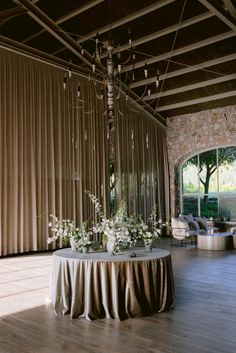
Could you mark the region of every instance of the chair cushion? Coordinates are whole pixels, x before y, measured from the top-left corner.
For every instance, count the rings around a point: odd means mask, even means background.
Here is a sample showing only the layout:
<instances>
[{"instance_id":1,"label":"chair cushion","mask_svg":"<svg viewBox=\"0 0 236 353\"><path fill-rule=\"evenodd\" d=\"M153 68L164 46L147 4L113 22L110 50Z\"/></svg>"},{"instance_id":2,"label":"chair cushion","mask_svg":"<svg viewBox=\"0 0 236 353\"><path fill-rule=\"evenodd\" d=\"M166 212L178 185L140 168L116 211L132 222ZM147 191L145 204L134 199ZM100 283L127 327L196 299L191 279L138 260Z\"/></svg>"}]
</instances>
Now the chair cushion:
<instances>
[{"instance_id":1,"label":"chair cushion","mask_svg":"<svg viewBox=\"0 0 236 353\"><path fill-rule=\"evenodd\" d=\"M171 224L172 228L179 228L188 230L190 229L189 226L188 222L184 219L181 217L177 217L179 218L172 217L171 220Z\"/></svg>"},{"instance_id":2,"label":"chair cushion","mask_svg":"<svg viewBox=\"0 0 236 353\"><path fill-rule=\"evenodd\" d=\"M184 238L194 235L188 233L193 232L195 231L190 231L189 225L187 221L184 219L180 217L177 218L173 217L171 218L172 236L176 239L181 240L186 239Z\"/></svg>"},{"instance_id":3,"label":"chair cushion","mask_svg":"<svg viewBox=\"0 0 236 353\"><path fill-rule=\"evenodd\" d=\"M207 233L208 231L208 226L207 221L203 218L199 217L195 217L194 220L196 220L198 222L200 229L202 229L206 231Z\"/></svg>"}]
</instances>

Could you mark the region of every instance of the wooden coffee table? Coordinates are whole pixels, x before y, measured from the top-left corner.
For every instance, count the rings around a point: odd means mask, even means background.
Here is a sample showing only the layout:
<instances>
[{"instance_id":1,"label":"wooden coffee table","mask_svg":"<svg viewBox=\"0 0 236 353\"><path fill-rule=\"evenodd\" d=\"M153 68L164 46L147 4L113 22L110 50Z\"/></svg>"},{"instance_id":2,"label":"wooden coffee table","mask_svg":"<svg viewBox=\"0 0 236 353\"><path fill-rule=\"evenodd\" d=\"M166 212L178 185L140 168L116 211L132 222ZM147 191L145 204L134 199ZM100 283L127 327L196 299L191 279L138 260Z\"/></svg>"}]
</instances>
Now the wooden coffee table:
<instances>
[{"instance_id":1,"label":"wooden coffee table","mask_svg":"<svg viewBox=\"0 0 236 353\"><path fill-rule=\"evenodd\" d=\"M198 249L209 250L224 250L232 248L232 233L230 232L226 232L222 233L218 233L203 235L198 235L197 240L198 238Z\"/></svg>"}]
</instances>

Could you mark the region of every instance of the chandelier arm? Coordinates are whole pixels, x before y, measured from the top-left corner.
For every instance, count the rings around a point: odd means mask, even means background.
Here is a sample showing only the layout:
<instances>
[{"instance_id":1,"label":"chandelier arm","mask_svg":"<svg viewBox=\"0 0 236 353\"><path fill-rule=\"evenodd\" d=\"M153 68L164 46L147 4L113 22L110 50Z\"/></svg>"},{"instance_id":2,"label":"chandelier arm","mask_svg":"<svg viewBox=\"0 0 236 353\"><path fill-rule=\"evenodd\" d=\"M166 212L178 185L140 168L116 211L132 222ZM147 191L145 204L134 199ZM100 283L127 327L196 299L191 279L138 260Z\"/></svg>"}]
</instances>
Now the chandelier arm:
<instances>
[{"instance_id":1,"label":"chandelier arm","mask_svg":"<svg viewBox=\"0 0 236 353\"><path fill-rule=\"evenodd\" d=\"M143 100L143 96L144 97L147 90L148 84L147 82L145 85L145 86L144 90L141 96L136 100L134 101L137 102L141 100Z\"/></svg>"},{"instance_id":2,"label":"chandelier arm","mask_svg":"<svg viewBox=\"0 0 236 353\"><path fill-rule=\"evenodd\" d=\"M94 108L93 108L90 110L83 113L86 114L92 114L90 113L94 112Z\"/></svg>"},{"instance_id":3,"label":"chandelier arm","mask_svg":"<svg viewBox=\"0 0 236 353\"><path fill-rule=\"evenodd\" d=\"M147 103L147 101L145 101L145 106L147 106L151 107L151 106L155 101L155 99L153 99Z\"/></svg>"},{"instance_id":4,"label":"chandelier arm","mask_svg":"<svg viewBox=\"0 0 236 353\"><path fill-rule=\"evenodd\" d=\"M145 101L145 105L151 107L152 103L154 103L156 99L154 97L152 100L147 102L148 101ZM156 88L156 90L154 94L155 96L158 92L158 88Z\"/></svg>"},{"instance_id":5,"label":"chandelier arm","mask_svg":"<svg viewBox=\"0 0 236 353\"><path fill-rule=\"evenodd\" d=\"M120 88L120 80L119 80L117 85L116 86L118 90L118 94L114 97L116 99L114 100L119 100L120 98L121 89Z\"/></svg>"},{"instance_id":6,"label":"chandelier arm","mask_svg":"<svg viewBox=\"0 0 236 353\"><path fill-rule=\"evenodd\" d=\"M103 100L104 94L101 93L99 96L97 89L97 84L95 80L94 81L94 88L95 94L97 99L102 100Z\"/></svg>"},{"instance_id":7,"label":"chandelier arm","mask_svg":"<svg viewBox=\"0 0 236 353\"><path fill-rule=\"evenodd\" d=\"M148 84L150 83L146 83L144 90L141 96L136 99L133 100L136 102L143 101L143 97L144 97L148 87Z\"/></svg>"},{"instance_id":8,"label":"chandelier arm","mask_svg":"<svg viewBox=\"0 0 236 353\"><path fill-rule=\"evenodd\" d=\"M129 54L126 60L125 61L120 63L121 65L122 66L123 66L129 63L131 59L132 55L131 51L129 49Z\"/></svg>"}]
</instances>

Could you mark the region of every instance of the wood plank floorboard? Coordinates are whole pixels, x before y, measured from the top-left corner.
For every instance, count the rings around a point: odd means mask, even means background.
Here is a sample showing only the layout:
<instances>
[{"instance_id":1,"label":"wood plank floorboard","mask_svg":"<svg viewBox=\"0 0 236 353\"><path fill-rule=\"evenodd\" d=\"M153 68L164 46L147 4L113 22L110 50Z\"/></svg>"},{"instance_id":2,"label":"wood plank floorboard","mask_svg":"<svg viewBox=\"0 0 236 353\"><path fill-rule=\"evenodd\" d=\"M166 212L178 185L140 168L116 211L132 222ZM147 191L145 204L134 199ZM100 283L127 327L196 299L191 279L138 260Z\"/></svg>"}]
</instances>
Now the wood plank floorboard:
<instances>
[{"instance_id":1,"label":"wood plank floorboard","mask_svg":"<svg viewBox=\"0 0 236 353\"><path fill-rule=\"evenodd\" d=\"M220 251L199 250L193 247L182 248L178 247L170 247L168 239L157 243L159 247L168 248L171 252L176 294L176 304L173 310L138 319L129 319L121 322L117 320L107 319L88 321L84 319L77 319L71 320L69 316L56 316L48 299L50 295L50 277L52 254L38 254L4 258L0 258L0 353L56 353L60 352L73 353L206 353L236 353L236 250Z\"/></svg>"}]
</instances>

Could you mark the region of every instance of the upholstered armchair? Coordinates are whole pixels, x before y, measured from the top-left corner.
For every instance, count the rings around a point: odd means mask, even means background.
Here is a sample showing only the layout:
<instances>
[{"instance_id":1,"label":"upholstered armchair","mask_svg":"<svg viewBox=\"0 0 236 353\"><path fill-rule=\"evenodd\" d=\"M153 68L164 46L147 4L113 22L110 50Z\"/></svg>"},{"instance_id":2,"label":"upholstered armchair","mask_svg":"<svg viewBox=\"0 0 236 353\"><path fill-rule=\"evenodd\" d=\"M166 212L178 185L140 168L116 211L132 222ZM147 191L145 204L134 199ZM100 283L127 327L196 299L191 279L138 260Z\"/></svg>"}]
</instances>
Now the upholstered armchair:
<instances>
[{"instance_id":1,"label":"upholstered armchair","mask_svg":"<svg viewBox=\"0 0 236 353\"><path fill-rule=\"evenodd\" d=\"M181 245L186 245L188 241L192 244L192 243L197 244L197 235L200 233L196 230L191 230L188 221L181 217L176 218L172 216L171 221L171 229L172 233L171 242L173 246L173 238L181 242Z\"/></svg>"}]
</instances>

